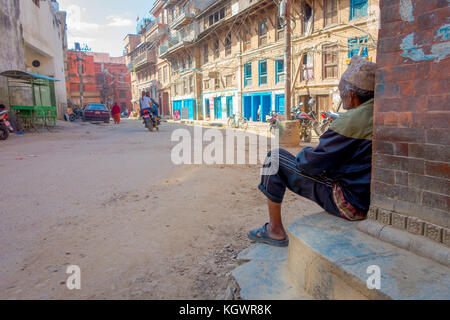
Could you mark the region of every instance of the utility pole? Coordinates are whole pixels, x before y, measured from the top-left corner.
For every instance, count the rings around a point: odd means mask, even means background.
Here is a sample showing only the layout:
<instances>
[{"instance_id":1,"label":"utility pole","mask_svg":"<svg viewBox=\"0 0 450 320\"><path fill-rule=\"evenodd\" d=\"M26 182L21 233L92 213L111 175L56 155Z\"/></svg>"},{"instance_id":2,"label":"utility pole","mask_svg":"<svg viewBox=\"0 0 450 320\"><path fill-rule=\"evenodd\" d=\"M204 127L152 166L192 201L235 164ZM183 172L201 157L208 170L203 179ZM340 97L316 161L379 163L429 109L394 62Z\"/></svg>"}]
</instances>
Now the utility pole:
<instances>
[{"instance_id":1,"label":"utility pole","mask_svg":"<svg viewBox=\"0 0 450 320\"><path fill-rule=\"evenodd\" d=\"M290 120L291 110L291 57L292 53L291 42L291 0L284 0L285 2L284 18L285 26L285 71L285 108L286 120Z\"/></svg>"},{"instance_id":2,"label":"utility pole","mask_svg":"<svg viewBox=\"0 0 450 320\"><path fill-rule=\"evenodd\" d=\"M83 67L82 63L83 59L81 57L81 47L78 51L78 56L77 61L79 62L78 67L79 78L80 84L79 82L80 100L80 104L79 108L82 109L83 107L83 89L84 91L83 84Z\"/></svg>"}]
</instances>

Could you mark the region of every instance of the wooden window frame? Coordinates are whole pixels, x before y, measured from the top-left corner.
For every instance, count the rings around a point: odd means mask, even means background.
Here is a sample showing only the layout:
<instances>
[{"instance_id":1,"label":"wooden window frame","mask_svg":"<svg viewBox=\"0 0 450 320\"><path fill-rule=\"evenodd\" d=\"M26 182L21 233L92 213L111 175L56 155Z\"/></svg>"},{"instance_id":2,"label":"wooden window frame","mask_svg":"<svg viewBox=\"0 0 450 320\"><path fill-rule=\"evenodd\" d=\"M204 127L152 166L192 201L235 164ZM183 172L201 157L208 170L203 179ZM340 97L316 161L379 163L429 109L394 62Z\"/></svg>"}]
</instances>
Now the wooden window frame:
<instances>
[{"instance_id":1,"label":"wooden window frame","mask_svg":"<svg viewBox=\"0 0 450 320\"><path fill-rule=\"evenodd\" d=\"M322 48L322 78L323 80L328 79L334 79L338 78L338 74L339 70L338 71L339 55L339 49L337 44L333 45L323 45ZM326 63L327 57L327 55L331 55L329 54L334 54L336 57L336 62L334 63ZM329 68L335 68L335 74L332 76L327 76L327 69Z\"/></svg>"},{"instance_id":2,"label":"wooden window frame","mask_svg":"<svg viewBox=\"0 0 450 320\"><path fill-rule=\"evenodd\" d=\"M339 8L338 9L339 4L338 0L324 0L323 13L324 27L332 26L333 25L338 24L338 20ZM333 9L334 4L335 8ZM330 6L331 4L331 8L330 10Z\"/></svg>"},{"instance_id":3,"label":"wooden window frame","mask_svg":"<svg viewBox=\"0 0 450 320\"><path fill-rule=\"evenodd\" d=\"M263 46L267 44L268 42L268 23L267 18L258 23L258 44L259 46ZM264 25L265 32L263 35L262 32L262 25Z\"/></svg>"}]
</instances>

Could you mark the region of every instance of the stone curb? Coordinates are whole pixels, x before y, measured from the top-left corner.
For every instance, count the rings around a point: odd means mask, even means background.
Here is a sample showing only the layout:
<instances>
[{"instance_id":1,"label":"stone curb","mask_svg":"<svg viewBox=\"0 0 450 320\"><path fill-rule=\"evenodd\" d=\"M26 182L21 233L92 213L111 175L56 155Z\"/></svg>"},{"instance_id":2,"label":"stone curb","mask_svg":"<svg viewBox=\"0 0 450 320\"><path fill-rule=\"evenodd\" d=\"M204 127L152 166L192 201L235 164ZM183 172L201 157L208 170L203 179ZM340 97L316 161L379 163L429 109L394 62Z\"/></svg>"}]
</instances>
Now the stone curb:
<instances>
[{"instance_id":1,"label":"stone curb","mask_svg":"<svg viewBox=\"0 0 450 320\"><path fill-rule=\"evenodd\" d=\"M378 239L398 247L412 252L423 257L428 258L448 267L450 267L450 249L446 247L427 239L393 227L371 220L366 220L358 223L357 228L360 231L370 235Z\"/></svg>"}]
</instances>

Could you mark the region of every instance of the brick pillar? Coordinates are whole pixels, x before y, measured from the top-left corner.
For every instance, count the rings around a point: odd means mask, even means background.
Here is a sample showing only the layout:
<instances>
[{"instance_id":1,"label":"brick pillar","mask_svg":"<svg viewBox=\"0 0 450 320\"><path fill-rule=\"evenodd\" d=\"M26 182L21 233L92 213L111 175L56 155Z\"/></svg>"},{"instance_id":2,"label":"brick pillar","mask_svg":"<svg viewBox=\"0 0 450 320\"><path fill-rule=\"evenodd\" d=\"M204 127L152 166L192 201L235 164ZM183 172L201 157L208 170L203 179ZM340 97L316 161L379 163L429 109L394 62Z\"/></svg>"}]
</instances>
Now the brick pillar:
<instances>
[{"instance_id":1,"label":"brick pillar","mask_svg":"<svg viewBox=\"0 0 450 320\"><path fill-rule=\"evenodd\" d=\"M381 27L379 37L377 63L378 67L375 100L373 152L372 196L370 218L450 246L450 215L449 211L450 195L450 125L450 81L449 77L450 63L450 33L447 19L450 15L449 2L445 0L382 0L380 4Z\"/></svg>"}]
</instances>

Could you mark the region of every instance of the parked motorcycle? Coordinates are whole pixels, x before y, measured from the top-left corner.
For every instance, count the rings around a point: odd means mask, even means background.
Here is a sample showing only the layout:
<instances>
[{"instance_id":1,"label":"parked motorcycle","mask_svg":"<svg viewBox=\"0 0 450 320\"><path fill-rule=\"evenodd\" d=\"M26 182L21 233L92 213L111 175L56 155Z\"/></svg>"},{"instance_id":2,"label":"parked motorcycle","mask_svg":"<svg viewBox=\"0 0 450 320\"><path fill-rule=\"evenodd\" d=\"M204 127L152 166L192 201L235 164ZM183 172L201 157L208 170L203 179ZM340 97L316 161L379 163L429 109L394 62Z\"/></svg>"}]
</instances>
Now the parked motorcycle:
<instances>
[{"instance_id":1,"label":"parked motorcycle","mask_svg":"<svg viewBox=\"0 0 450 320\"><path fill-rule=\"evenodd\" d=\"M69 116L69 121L73 122L74 121L78 119L83 119L83 110L79 108L74 108Z\"/></svg>"},{"instance_id":2,"label":"parked motorcycle","mask_svg":"<svg viewBox=\"0 0 450 320\"><path fill-rule=\"evenodd\" d=\"M147 109L145 110L143 110L143 118L145 127L149 129L148 130L152 132L154 127L159 132L160 118L155 116L152 112Z\"/></svg>"},{"instance_id":3,"label":"parked motorcycle","mask_svg":"<svg viewBox=\"0 0 450 320\"><path fill-rule=\"evenodd\" d=\"M0 140L4 140L8 139L10 133L14 132L14 129L10 122L8 120L8 111L5 110L0 112Z\"/></svg>"},{"instance_id":4,"label":"parked motorcycle","mask_svg":"<svg viewBox=\"0 0 450 320\"><path fill-rule=\"evenodd\" d=\"M278 123L280 115L276 112L271 112L271 114L266 116L266 120L269 124L269 130L271 133L275 133L276 129L278 129Z\"/></svg>"},{"instance_id":5,"label":"parked motorcycle","mask_svg":"<svg viewBox=\"0 0 450 320\"><path fill-rule=\"evenodd\" d=\"M321 135L327 131L331 125L333 121L334 121L339 118L342 114L343 113L339 113L332 111L329 111L325 112L321 112L322 122L320 126L320 135Z\"/></svg>"}]
</instances>

